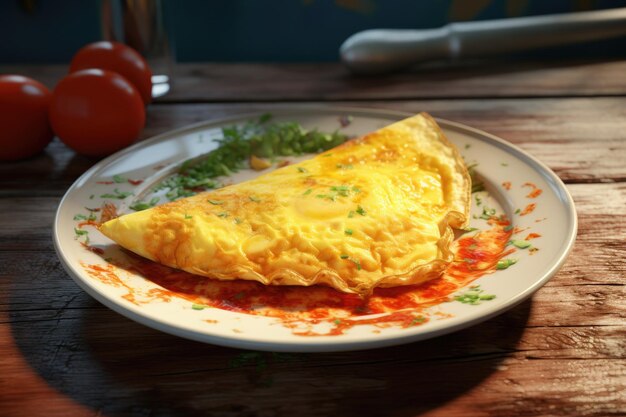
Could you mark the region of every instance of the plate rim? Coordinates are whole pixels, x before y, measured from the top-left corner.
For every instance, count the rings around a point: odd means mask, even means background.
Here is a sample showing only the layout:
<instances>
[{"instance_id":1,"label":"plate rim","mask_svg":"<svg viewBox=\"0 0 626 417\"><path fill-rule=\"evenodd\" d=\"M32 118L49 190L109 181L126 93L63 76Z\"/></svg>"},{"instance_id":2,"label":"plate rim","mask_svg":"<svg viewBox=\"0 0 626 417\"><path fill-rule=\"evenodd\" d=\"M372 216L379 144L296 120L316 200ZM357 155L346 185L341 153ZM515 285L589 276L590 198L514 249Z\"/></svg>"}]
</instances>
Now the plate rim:
<instances>
[{"instance_id":1,"label":"plate rim","mask_svg":"<svg viewBox=\"0 0 626 417\"><path fill-rule=\"evenodd\" d=\"M562 206L567 212L570 225L557 259L534 283L516 294L505 303L489 311L477 311L465 316L461 322L425 332L410 333L403 335L370 340L345 341L323 337L317 340L309 337L296 341L264 341L252 340L241 336L225 337L215 334L200 333L184 328L174 326L157 318L126 308L103 294L82 279L72 263L65 258L60 240L59 229L62 208L75 189L94 173L118 159L137 150L201 128L211 128L252 119L266 113L270 113L286 117L299 114L311 115L311 113L338 116L343 113L363 117L389 118L391 120L400 120L418 113L394 110L343 106L325 106L304 104L296 107L270 106L214 119L201 121L170 130L140 141L97 162L76 179L66 191L59 203L54 217L53 230L53 241L55 250L62 266L75 283L92 297L115 312L140 324L169 334L196 341L234 348L281 352L333 352L381 348L429 339L470 327L504 313L527 299L543 286L560 270L573 248L578 229L578 220L573 198L564 183L549 167L532 155L515 145L495 135L462 123L440 118L434 118L443 130L452 129L470 135L474 138L499 147L515 156L544 178L551 180L554 189L558 189Z\"/></svg>"}]
</instances>

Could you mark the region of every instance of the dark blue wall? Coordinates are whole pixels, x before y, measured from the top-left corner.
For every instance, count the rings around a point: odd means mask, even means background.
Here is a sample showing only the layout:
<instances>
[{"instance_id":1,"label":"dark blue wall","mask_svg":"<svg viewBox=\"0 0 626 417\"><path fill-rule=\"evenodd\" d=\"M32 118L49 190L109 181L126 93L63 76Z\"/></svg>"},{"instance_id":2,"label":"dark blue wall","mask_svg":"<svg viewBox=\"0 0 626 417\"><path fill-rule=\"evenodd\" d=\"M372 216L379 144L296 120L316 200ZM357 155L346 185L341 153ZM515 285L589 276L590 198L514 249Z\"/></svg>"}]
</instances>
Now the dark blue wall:
<instances>
[{"instance_id":1,"label":"dark blue wall","mask_svg":"<svg viewBox=\"0 0 626 417\"><path fill-rule=\"evenodd\" d=\"M506 0L478 1L474 0L182 0L163 0L168 30L175 45L175 53L177 61L336 61L339 46L350 34L364 29L380 27L393 28L425 28L439 26L453 20L500 18L515 15L531 15L564 12L591 8L626 7L626 1ZM101 38L100 19L100 0L0 0L0 63L49 62L67 62L80 46ZM579 47L562 49L558 52L565 55L624 55L626 51L626 38Z\"/></svg>"}]
</instances>

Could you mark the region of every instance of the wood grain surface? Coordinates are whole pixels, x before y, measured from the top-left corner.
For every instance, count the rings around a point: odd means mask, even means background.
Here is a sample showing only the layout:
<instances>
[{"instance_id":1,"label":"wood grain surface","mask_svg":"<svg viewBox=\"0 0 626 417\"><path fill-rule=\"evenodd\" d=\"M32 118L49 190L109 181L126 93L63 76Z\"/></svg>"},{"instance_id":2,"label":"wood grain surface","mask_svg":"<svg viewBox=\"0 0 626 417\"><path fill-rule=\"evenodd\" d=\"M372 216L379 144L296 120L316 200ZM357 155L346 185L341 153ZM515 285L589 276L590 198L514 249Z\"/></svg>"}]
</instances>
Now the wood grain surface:
<instances>
[{"instance_id":1,"label":"wood grain surface","mask_svg":"<svg viewBox=\"0 0 626 417\"><path fill-rule=\"evenodd\" d=\"M424 68L379 79L351 77L337 64L276 65L188 64L177 67L173 93L151 105L142 139L194 122L287 106L334 105L390 109L410 112L427 111L438 117L458 121L502 137L538 157L563 179L576 204L580 228L574 249L560 272L530 299L503 314L471 328L426 341L377 350L318 354L281 354L243 351L188 341L147 328L121 316L97 303L74 283L57 260L51 237L55 210L67 188L96 161L75 154L56 139L43 154L27 161L0 164L0 417L43 416L227 416L274 417L291 416L626 416L626 61L607 62L569 62L473 63L462 66ZM65 71L63 66L1 67L0 72L26 73L53 85Z\"/></svg>"}]
</instances>

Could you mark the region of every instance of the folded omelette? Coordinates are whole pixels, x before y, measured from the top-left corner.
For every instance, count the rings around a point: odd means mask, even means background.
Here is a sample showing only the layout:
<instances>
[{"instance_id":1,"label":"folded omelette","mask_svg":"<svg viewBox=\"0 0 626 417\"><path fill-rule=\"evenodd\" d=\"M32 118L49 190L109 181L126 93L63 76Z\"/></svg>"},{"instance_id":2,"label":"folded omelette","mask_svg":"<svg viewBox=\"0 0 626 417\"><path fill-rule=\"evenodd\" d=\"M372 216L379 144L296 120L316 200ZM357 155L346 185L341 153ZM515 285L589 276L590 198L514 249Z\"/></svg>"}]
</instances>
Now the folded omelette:
<instances>
[{"instance_id":1,"label":"folded omelette","mask_svg":"<svg viewBox=\"0 0 626 417\"><path fill-rule=\"evenodd\" d=\"M434 120L428 114L422 113L345 143L303 162L286 166L251 180L116 218L100 225L101 232L125 248L153 261L196 274L219 280L255 280L267 285L328 285L340 291L367 295L376 287L389 287L421 283L439 277L453 258L450 248L454 228L463 228L468 224L471 185L469 175L459 152L446 138Z\"/></svg>"}]
</instances>

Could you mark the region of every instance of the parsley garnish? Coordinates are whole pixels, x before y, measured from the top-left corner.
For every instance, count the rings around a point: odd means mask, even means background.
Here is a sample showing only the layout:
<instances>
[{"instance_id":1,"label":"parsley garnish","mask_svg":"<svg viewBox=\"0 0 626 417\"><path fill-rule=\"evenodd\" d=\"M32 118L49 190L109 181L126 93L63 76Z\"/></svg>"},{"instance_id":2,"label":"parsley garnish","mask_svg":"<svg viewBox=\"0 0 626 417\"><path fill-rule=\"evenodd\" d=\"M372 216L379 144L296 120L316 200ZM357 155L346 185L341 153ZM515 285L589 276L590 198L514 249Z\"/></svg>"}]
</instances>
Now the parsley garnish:
<instances>
[{"instance_id":1,"label":"parsley garnish","mask_svg":"<svg viewBox=\"0 0 626 417\"><path fill-rule=\"evenodd\" d=\"M497 262L496 267L497 270L501 270L509 268L509 267L517 262L517 260L513 259L502 259Z\"/></svg>"},{"instance_id":2,"label":"parsley garnish","mask_svg":"<svg viewBox=\"0 0 626 417\"><path fill-rule=\"evenodd\" d=\"M273 158L277 156L299 155L305 153L314 153L330 149L346 141L347 136L338 132L326 133L315 130L307 130L299 124L294 122L285 122L269 123L271 115L265 115L257 120L247 122L241 125L230 126L222 128L222 138L216 140L218 147L213 151L198 159L189 160L183 163L178 173L166 179L156 187L155 191L165 189L167 198L172 200L193 195L199 191L217 188L221 185L214 180L222 176L229 175L245 167L246 161L253 155L262 158Z\"/></svg>"},{"instance_id":3,"label":"parsley garnish","mask_svg":"<svg viewBox=\"0 0 626 417\"><path fill-rule=\"evenodd\" d=\"M496 214L496 210L493 208L489 208L485 206L484 208L483 206L483 211L481 215L481 216L478 217L481 219L488 220Z\"/></svg>"},{"instance_id":4,"label":"parsley garnish","mask_svg":"<svg viewBox=\"0 0 626 417\"><path fill-rule=\"evenodd\" d=\"M365 216L367 212L359 205L357 208L356 213L360 214L361 216Z\"/></svg>"},{"instance_id":5,"label":"parsley garnish","mask_svg":"<svg viewBox=\"0 0 626 417\"><path fill-rule=\"evenodd\" d=\"M127 179L119 175L114 175L113 177L113 181L116 183L123 183L127 181Z\"/></svg>"},{"instance_id":6,"label":"parsley garnish","mask_svg":"<svg viewBox=\"0 0 626 417\"><path fill-rule=\"evenodd\" d=\"M89 216L85 216L84 214L76 214L73 218L73 220L77 220L94 221L97 219L96 215L92 212L90 212Z\"/></svg>"},{"instance_id":7,"label":"parsley garnish","mask_svg":"<svg viewBox=\"0 0 626 417\"><path fill-rule=\"evenodd\" d=\"M297 170L301 173L307 173L310 172L306 169L302 167L297 167Z\"/></svg>"},{"instance_id":8,"label":"parsley garnish","mask_svg":"<svg viewBox=\"0 0 626 417\"><path fill-rule=\"evenodd\" d=\"M88 235L88 231L76 228L74 228L75 233L77 236L81 236Z\"/></svg>"},{"instance_id":9,"label":"parsley garnish","mask_svg":"<svg viewBox=\"0 0 626 417\"><path fill-rule=\"evenodd\" d=\"M132 210L139 211L151 208L153 207L159 202L160 198L158 197L154 197L148 202L138 202L134 204L129 206Z\"/></svg>"},{"instance_id":10,"label":"parsley garnish","mask_svg":"<svg viewBox=\"0 0 626 417\"><path fill-rule=\"evenodd\" d=\"M229 216L230 215L226 212L220 212L222 213L218 213L217 216L223 218L225 218Z\"/></svg>"},{"instance_id":11,"label":"parsley garnish","mask_svg":"<svg viewBox=\"0 0 626 417\"><path fill-rule=\"evenodd\" d=\"M249 200L253 202L262 202L260 201L262 200L257 197L253 196L249 196Z\"/></svg>"},{"instance_id":12,"label":"parsley garnish","mask_svg":"<svg viewBox=\"0 0 626 417\"><path fill-rule=\"evenodd\" d=\"M208 199L207 201L211 204L214 205L221 205L225 203L222 201Z\"/></svg>"},{"instance_id":13,"label":"parsley garnish","mask_svg":"<svg viewBox=\"0 0 626 417\"><path fill-rule=\"evenodd\" d=\"M514 245L516 247L522 249L526 249L530 247L532 245L531 242L524 240L511 240L510 243Z\"/></svg>"},{"instance_id":14,"label":"parsley garnish","mask_svg":"<svg viewBox=\"0 0 626 417\"><path fill-rule=\"evenodd\" d=\"M308 189L303 193L304 197L305 195L309 195L312 191L312 189L308 188L310 189Z\"/></svg>"},{"instance_id":15,"label":"parsley garnish","mask_svg":"<svg viewBox=\"0 0 626 417\"><path fill-rule=\"evenodd\" d=\"M455 300L465 304L476 305L481 304L482 301L487 301L492 300L496 298L496 296L491 294L484 294L484 291L478 286L472 286L469 290L462 294L455 296L454 299Z\"/></svg>"},{"instance_id":16,"label":"parsley garnish","mask_svg":"<svg viewBox=\"0 0 626 417\"><path fill-rule=\"evenodd\" d=\"M345 229L345 234L350 236L353 235L353 230L351 229Z\"/></svg>"},{"instance_id":17,"label":"parsley garnish","mask_svg":"<svg viewBox=\"0 0 626 417\"><path fill-rule=\"evenodd\" d=\"M129 192L125 191L125 192L120 191L116 188L113 193L107 193L100 196L100 198L105 198L124 199L134 193Z\"/></svg>"},{"instance_id":18,"label":"parsley garnish","mask_svg":"<svg viewBox=\"0 0 626 417\"><path fill-rule=\"evenodd\" d=\"M360 263L359 260L352 258L349 255L345 254L341 254L340 257L341 259L348 260L355 264L357 270L361 270L361 268L362 268Z\"/></svg>"}]
</instances>

